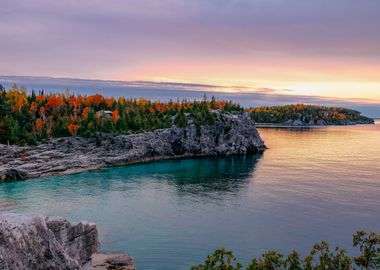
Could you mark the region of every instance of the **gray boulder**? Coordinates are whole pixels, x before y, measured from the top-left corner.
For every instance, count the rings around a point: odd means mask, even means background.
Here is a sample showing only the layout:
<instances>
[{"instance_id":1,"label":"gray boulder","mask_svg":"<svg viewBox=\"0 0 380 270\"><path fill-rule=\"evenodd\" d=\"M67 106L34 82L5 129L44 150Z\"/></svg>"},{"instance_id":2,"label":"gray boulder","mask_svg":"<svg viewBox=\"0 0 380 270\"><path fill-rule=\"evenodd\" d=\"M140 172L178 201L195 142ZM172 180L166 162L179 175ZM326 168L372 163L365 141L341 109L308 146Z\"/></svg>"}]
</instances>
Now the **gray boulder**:
<instances>
[{"instance_id":1,"label":"gray boulder","mask_svg":"<svg viewBox=\"0 0 380 270\"><path fill-rule=\"evenodd\" d=\"M99 246L97 229L95 225L87 222L71 223L61 218L49 218L39 215L25 215L10 213L5 213L0 215L0 269L8 270L51 269L64 270L81 269L86 265L91 264L91 258Z\"/></svg>"}]
</instances>

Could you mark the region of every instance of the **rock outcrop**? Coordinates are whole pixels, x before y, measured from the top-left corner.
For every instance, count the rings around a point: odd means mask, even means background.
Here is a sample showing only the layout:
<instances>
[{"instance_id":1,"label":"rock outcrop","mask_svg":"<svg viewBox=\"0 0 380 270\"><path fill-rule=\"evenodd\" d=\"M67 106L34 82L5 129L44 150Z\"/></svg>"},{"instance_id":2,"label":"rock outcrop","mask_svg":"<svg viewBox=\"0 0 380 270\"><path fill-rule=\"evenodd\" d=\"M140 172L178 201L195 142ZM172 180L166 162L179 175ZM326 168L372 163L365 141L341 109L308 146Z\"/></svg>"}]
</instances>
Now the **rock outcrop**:
<instances>
[{"instance_id":1,"label":"rock outcrop","mask_svg":"<svg viewBox=\"0 0 380 270\"><path fill-rule=\"evenodd\" d=\"M69 174L109 166L114 166L163 159L170 159L188 157L245 154L264 150L265 146L251 119L247 113L239 115L217 113L215 124L198 127L190 121L188 126L183 128L174 127L136 134L115 136L107 134L99 134L90 138L72 137L53 139L47 143L36 146L21 147L17 146L0 145L0 181L16 180L51 175Z\"/></svg>"},{"instance_id":2,"label":"rock outcrop","mask_svg":"<svg viewBox=\"0 0 380 270\"><path fill-rule=\"evenodd\" d=\"M80 222L75 224L71 224L67 221L60 218L48 218L38 215L25 215L8 213L0 215L0 269L12 270L15 269L63 269L67 270L72 269L82 269L82 266L91 261L91 256L97 249L99 245L96 225L85 222Z\"/></svg>"},{"instance_id":3,"label":"rock outcrop","mask_svg":"<svg viewBox=\"0 0 380 270\"><path fill-rule=\"evenodd\" d=\"M37 270L44 270L48 269L61 270L79 270L122 269L135 270L134 259L126 254L99 254L95 252L99 249L98 232L95 224L84 221L76 223L71 223L66 220L59 217L45 217L41 215L30 215L10 213L0 214L0 269L7 270L28 270L32 269Z\"/></svg>"}]
</instances>

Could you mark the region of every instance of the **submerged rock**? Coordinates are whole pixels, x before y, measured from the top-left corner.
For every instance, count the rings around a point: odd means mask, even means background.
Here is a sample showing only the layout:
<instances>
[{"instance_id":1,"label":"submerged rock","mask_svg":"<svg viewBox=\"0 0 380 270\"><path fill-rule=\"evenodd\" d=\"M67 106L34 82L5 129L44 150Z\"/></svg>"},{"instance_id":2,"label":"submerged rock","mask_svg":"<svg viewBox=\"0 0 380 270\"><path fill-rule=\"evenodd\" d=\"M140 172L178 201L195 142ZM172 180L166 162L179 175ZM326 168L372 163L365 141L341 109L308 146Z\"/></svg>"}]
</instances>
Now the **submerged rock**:
<instances>
[{"instance_id":1,"label":"submerged rock","mask_svg":"<svg viewBox=\"0 0 380 270\"><path fill-rule=\"evenodd\" d=\"M212 125L206 125L198 127L190 121L189 126L182 128L174 127L136 134L115 136L108 134L99 134L90 138L72 137L53 139L47 143L36 146L22 147L16 146L0 145L0 181L18 180L49 175L61 175L96 169L107 166L112 166L163 159L188 157L245 154L264 150L265 146L251 119L247 113L239 115L216 113L216 122Z\"/></svg>"},{"instance_id":2,"label":"submerged rock","mask_svg":"<svg viewBox=\"0 0 380 270\"><path fill-rule=\"evenodd\" d=\"M92 268L90 269L97 270L106 270L110 269L125 270L136 270L135 263L133 257L130 256L126 254L94 254L92 258Z\"/></svg>"}]
</instances>

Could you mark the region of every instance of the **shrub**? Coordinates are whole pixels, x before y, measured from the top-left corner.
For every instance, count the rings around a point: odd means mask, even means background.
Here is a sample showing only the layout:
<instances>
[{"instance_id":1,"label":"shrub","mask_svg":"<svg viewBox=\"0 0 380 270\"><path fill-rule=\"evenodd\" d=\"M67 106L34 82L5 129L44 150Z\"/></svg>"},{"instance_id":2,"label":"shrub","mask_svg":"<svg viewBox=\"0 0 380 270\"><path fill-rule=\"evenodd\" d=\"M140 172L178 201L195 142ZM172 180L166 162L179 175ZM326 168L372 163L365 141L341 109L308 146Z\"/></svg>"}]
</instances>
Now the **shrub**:
<instances>
[{"instance_id":1,"label":"shrub","mask_svg":"<svg viewBox=\"0 0 380 270\"><path fill-rule=\"evenodd\" d=\"M355 265L364 270L380 269L380 235L375 233L367 233L363 231L359 231L353 235L353 247L359 247L360 255L355 257L348 256L346 250L338 246L332 250L327 242L323 241L314 245L310 253L303 258L295 251L291 252L287 257L277 251L271 251L265 252L260 258L254 258L251 262L245 269L248 270L352 270L356 269ZM238 270L244 267L237 261L233 253L225 248L217 249L212 255L209 255L204 263L197 266L193 266L191 270Z\"/></svg>"}]
</instances>

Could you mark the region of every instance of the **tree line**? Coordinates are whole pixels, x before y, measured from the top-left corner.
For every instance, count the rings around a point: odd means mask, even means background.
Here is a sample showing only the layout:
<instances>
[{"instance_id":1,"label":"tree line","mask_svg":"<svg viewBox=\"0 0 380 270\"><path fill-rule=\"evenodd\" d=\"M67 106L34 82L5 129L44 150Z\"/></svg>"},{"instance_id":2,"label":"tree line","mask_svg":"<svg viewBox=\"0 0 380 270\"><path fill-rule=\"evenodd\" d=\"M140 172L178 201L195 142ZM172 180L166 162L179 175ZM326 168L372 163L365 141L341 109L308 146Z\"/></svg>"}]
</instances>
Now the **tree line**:
<instances>
[{"instance_id":1,"label":"tree line","mask_svg":"<svg viewBox=\"0 0 380 270\"><path fill-rule=\"evenodd\" d=\"M337 107L332 107L298 104L292 104L293 105L263 107L248 109L253 120L257 123L272 123L281 124L289 121L300 121L303 123L314 125L319 121L323 121L327 124L343 124L347 122L358 122L362 121L367 122L372 122L369 118L362 116L360 112L355 110Z\"/></svg>"},{"instance_id":2,"label":"tree line","mask_svg":"<svg viewBox=\"0 0 380 270\"><path fill-rule=\"evenodd\" d=\"M216 120L214 110L236 113L244 111L241 106L230 101L218 100L214 97L209 100L205 97L202 101L181 100L164 102L147 100L142 98L138 99L119 97L105 97L99 94L85 96L69 94L56 94L32 91L29 95L26 88L14 85L7 90L0 84L0 143L7 144L34 145L52 138L78 135L88 137L100 132L116 134L127 134L141 132L174 126L181 127L188 125L188 119L192 119L199 133L200 125L211 124Z\"/></svg>"}]
</instances>

